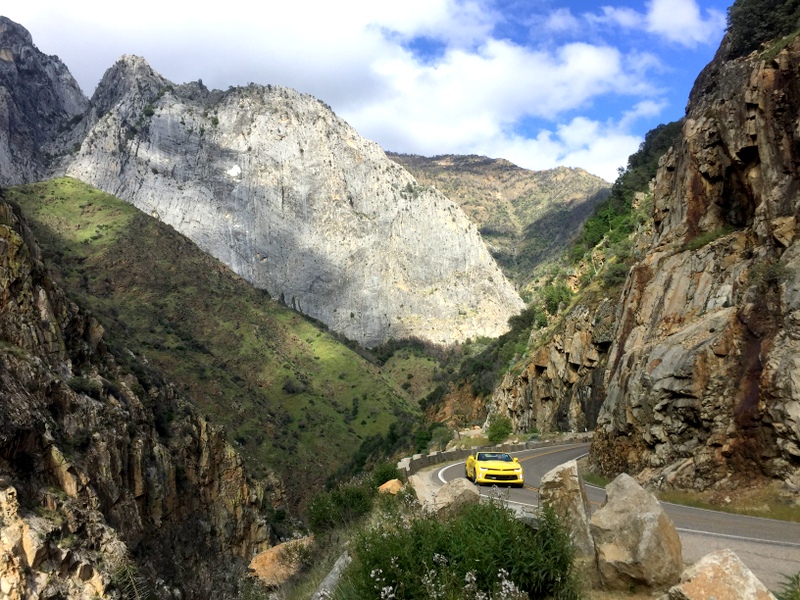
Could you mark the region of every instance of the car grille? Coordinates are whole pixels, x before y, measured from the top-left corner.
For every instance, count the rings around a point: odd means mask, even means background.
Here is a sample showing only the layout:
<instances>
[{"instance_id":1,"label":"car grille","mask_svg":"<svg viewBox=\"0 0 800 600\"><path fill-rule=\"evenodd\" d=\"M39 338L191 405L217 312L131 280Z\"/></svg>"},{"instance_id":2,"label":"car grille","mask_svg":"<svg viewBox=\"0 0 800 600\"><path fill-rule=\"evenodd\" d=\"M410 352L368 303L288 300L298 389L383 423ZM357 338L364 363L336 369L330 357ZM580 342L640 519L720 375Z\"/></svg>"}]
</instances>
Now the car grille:
<instances>
[{"instance_id":1,"label":"car grille","mask_svg":"<svg viewBox=\"0 0 800 600\"><path fill-rule=\"evenodd\" d=\"M499 481L510 481L517 480L518 476L515 474L507 475L503 475L490 473L485 476L485 479L489 479Z\"/></svg>"}]
</instances>

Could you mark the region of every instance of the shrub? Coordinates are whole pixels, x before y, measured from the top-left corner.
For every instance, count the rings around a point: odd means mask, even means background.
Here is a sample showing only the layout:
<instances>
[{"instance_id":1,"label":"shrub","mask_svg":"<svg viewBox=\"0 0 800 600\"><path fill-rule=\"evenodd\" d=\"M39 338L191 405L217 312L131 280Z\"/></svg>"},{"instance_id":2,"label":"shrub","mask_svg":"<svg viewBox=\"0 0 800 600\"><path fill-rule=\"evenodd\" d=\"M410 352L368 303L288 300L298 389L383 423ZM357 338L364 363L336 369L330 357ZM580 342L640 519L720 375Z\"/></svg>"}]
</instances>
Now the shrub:
<instances>
[{"instance_id":1,"label":"shrub","mask_svg":"<svg viewBox=\"0 0 800 600\"><path fill-rule=\"evenodd\" d=\"M310 501L306 512L310 529L315 533L319 533L350 524L369 513L372 508L374 490L367 485L347 484L333 490L321 492L315 495Z\"/></svg>"},{"instance_id":2,"label":"shrub","mask_svg":"<svg viewBox=\"0 0 800 600\"><path fill-rule=\"evenodd\" d=\"M562 303L568 303L572 296L572 292L564 281L556 283L550 283L545 286L542 291L542 296L545 309L549 314L554 315L558 312L559 308Z\"/></svg>"},{"instance_id":3,"label":"shrub","mask_svg":"<svg viewBox=\"0 0 800 600\"><path fill-rule=\"evenodd\" d=\"M799 572L791 576L783 575L783 580L781 585L782 590L776 593L776 598L779 600L800 600L800 572Z\"/></svg>"},{"instance_id":4,"label":"shrub","mask_svg":"<svg viewBox=\"0 0 800 600\"><path fill-rule=\"evenodd\" d=\"M682 250L694 251L701 248L715 240L731 233L736 230L732 226L728 225L712 230L703 232L688 242L683 245Z\"/></svg>"},{"instance_id":5,"label":"shrub","mask_svg":"<svg viewBox=\"0 0 800 600\"><path fill-rule=\"evenodd\" d=\"M100 398L103 390L102 384L98 381L83 377L78 376L70 378L68 384L71 389L77 393L81 393L92 397L98 399Z\"/></svg>"},{"instance_id":6,"label":"shrub","mask_svg":"<svg viewBox=\"0 0 800 600\"><path fill-rule=\"evenodd\" d=\"M500 415L494 417L487 428L486 434L489 441L493 444L497 444L502 442L512 433L513 429L511 419L505 416L498 416Z\"/></svg>"},{"instance_id":7,"label":"shrub","mask_svg":"<svg viewBox=\"0 0 800 600\"><path fill-rule=\"evenodd\" d=\"M403 524L396 519L383 519L372 529L358 535L353 545L354 559L335 598L344 598L341 588L347 587L347 596L364 600L392 597L398 600L428 598L498 598L513 585L517 591L512 597L546 598L553 597L568 599L579 597L573 569L574 553L569 537L552 512L545 510L536 530L515 519L513 512L496 502L466 506L447 522L429 514Z\"/></svg>"},{"instance_id":8,"label":"shrub","mask_svg":"<svg viewBox=\"0 0 800 600\"><path fill-rule=\"evenodd\" d=\"M623 284L626 280L629 269L627 265L619 263L613 263L608 265L602 275L603 285L606 288L614 288Z\"/></svg>"},{"instance_id":9,"label":"shrub","mask_svg":"<svg viewBox=\"0 0 800 600\"><path fill-rule=\"evenodd\" d=\"M395 479L399 479L402 475L394 463L382 463L376 467L374 471L373 470L372 481L375 488L379 487L386 482Z\"/></svg>"}]
</instances>

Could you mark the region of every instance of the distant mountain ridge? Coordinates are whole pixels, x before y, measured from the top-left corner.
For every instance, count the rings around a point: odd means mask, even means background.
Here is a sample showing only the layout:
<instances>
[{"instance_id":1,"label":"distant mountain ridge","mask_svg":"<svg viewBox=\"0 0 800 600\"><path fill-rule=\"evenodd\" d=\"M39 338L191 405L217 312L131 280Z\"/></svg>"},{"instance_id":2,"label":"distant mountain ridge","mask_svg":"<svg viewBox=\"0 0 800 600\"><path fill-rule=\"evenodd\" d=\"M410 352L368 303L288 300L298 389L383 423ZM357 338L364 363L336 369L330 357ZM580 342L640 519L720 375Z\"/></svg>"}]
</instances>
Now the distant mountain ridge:
<instances>
[{"instance_id":1,"label":"distant mountain ridge","mask_svg":"<svg viewBox=\"0 0 800 600\"><path fill-rule=\"evenodd\" d=\"M473 155L442 155L429 158L416 155L388 153L389 157L410 171L422 184L434 186L458 204L477 225L492 254L507 276L521 291L529 284L538 266L558 255L579 231L598 203L608 197L611 187L608 182L581 169L564 167L538 171L524 169L506 160Z\"/></svg>"},{"instance_id":2,"label":"distant mountain ridge","mask_svg":"<svg viewBox=\"0 0 800 600\"><path fill-rule=\"evenodd\" d=\"M419 185L416 180L316 99L283 87L254 85L222 91L206 89L200 82L176 85L154 72L142 57L125 56L107 71L84 113L62 89L78 89L61 62L37 51L23 27L3 18L0 45L3 55L0 88L13 86L24 68L59 76L41 76L43 87L53 90L38 109L54 116L43 134L51 148L46 154L33 147L15 146L12 165L34 164L35 168L7 168L0 173L0 184L13 184L66 173L129 202L174 227L255 286L361 344L372 347L393 338L418 337L441 345L477 336L497 336L507 329L508 319L523 308L523 302L490 255L477 230L460 209L437 190ZM33 93L22 91L20 99L7 92L0 99L0 113L21 114L13 123L35 123L34 104L26 101ZM16 128L0 128L0 147L9 145Z\"/></svg>"}]
</instances>

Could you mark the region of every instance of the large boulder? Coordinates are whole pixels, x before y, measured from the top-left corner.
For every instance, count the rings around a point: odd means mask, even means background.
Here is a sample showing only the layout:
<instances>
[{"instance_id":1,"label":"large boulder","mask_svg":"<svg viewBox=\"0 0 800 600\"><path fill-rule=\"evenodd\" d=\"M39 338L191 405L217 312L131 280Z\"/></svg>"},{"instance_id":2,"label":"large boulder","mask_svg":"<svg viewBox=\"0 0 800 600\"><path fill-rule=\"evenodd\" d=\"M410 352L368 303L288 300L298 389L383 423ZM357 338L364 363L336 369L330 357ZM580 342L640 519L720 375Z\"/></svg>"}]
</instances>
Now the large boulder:
<instances>
[{"instance_id":1,"label":"large boulder","mask_svg":"<svg viewBox=\"0 0 800 600\"><path fill-rule=\"evenodd\" d=\"M775 598L738 557L733 551L725 549L707 555L685 570L681 577L681 583L671 588L668 594L669 600L704 600L712 598L719 600L774 600Z\"/></svg>"},{"instance_id":2,"label":"large boulder","mask_svg":"<svg viewBox=\"0 0 800 600\"><path fill-rule=\"evenodd\" d=\"M395 478L384 483L378 488L379 493L387 493L392 495L396 495L403 488L403 484L400 480Z\"/></svg>"},{"instance_id":3,"label":"large boulder","mask_svg":"<svg viewBox=\"0 0 800 600\"><path fill-rule=\"evenodd\" d=\"M308 552L313 539L309 536L303 538L291 540L272 547L263 552L256 554L252 559L249 567L253 575L260 579L264 584L270 587L280 586L298 573L302 565L304 553Z\"/></svg>"},{"instance_id":4,"label":"large boulder","mask_svg":"<svg viewBox=\"0 0 800 600\"><path fill-rule=\"evenodd\" d=\"M556 467L542 477L539 489L539 496L543 505L551 507L570 533L574 544L577 557L595 557L595 549L589 525L589 521L591 514L590 505L581 479L578 472L577 462L573 460Z\"/></svg>"},{"instance_id":5,"label":"large boulder","mask_svg":"<svg viewBox=\"0 0 800 600\"><path fill-rule=\"evenodd\" d=\"M477 504L480 500L480 493L478 489L475 485L465 478L458 478L447 483L439 489L434 498L433 507L434 511L441 515L449 514L455 511L462 506L470 504Z\"/></svg>"},{"instance_id":6,"label":"large boulder","mask_svg":"<svg viewBox=\"0 0 800 600\"><path fill-rule=\"evenodd\" d=\"M598 566L603 583L607 588L625 590L637 586L660 587L676 584L683 568L681 543L675 527L654 496L645 490L629 475L621 474L606 487L607 502L593 514L590 521L590 528L597 552Z\"/></svg>"}]
</instances>

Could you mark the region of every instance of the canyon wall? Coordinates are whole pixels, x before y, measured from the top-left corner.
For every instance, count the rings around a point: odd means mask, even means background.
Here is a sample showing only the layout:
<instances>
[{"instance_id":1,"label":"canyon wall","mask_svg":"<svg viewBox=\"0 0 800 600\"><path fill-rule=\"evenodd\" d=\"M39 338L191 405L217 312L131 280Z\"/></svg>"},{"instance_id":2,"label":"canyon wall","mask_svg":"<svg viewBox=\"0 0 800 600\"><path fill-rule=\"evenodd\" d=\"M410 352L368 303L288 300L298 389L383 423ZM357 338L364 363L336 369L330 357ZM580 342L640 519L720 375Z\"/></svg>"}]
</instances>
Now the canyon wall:
<instances>
[{"instance_id":1,"label":"canyon wall","mask_svg":"<svg viewBox=\"0 0 800 600\"><path fill-rule=\"evenodd\" d=\"M700 75L691 94L681 138L662 159L655 187L655 235L650 253L634 267L626 283L606 375L607 394L589 460L604 473L628 471L656 484L698 489L731 487L767 476L800 486L800 363L797 359L800 339L800 246L796 240L800 182L800 83L800 42L796 39L781 50L777 47L732 61L724 61L725 48Z\"/></svg>"},{"instance_id":2,"label":"canyon wall","mask_svg":"<svg viewBox=\"0 0 800 600\"><path fill-rule=\"evenodd\" d=\"M270 546L273 535L267 518L270 510L283 506L284 491L275 477L253 481L244 475L242 460L226 442L222 431L208 423L141 359L130 354L122 364L105 347L102 327L65 296L43 265L37 245L11 206L0 202L0 465L0 595L6 598L111 596L130 584L163 598L177 591L190 597L229 597L237 591L252 553Z\"/></svg>"}]
</instances>

